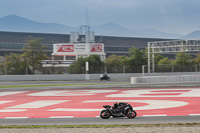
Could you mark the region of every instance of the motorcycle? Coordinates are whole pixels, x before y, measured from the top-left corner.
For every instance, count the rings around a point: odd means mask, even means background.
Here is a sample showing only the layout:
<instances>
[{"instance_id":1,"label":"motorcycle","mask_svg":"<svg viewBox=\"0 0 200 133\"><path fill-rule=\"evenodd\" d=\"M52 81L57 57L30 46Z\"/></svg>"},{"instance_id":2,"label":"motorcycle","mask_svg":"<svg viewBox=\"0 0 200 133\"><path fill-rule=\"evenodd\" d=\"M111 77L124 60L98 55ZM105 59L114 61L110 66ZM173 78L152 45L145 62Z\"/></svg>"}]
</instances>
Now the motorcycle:
<instances>
[{"instance_id":1,"label":"motorcycle","mask_svg":"<svg viewBox=\"0 0 200 133\"><path fill-rule=\"evenodd\" d=\"M101 76L100 74L100 81L101 81L105 80L110 81L110 77L106 74L102 74Z\"/></svg>"},{"instance_id":2,"label":"motorcycle","mask_svg":"<svg viewBox=\"0 0 200 133\"><path fill-rule=\"evenodd\" d=\"M121 102L116 106L118 107L114 106L106 105L103 106L105 109L100 112L100 117L103 119L107 119L111 117L112 116L113 118L118 117L126 117L131 119L132 117L132 119L136 117L137 115L136 111L132 109L134 108L130 105L131 104Z\"/></svg>"}]
</instances>

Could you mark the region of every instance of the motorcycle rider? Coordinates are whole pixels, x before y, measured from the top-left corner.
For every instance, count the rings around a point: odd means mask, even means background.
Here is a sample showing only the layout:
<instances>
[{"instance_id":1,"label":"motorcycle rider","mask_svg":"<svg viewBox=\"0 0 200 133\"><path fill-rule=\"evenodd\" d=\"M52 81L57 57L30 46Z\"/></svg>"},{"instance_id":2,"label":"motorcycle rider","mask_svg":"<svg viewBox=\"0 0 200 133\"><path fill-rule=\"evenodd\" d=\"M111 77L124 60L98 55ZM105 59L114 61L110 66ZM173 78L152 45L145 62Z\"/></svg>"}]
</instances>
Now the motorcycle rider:
<instances>
[{"instance_id":1,"label":"motorcycle rider","mask_svg":"<svg viewBox=\"0 0 200 133\"><path fill-rule=\"evenodd\" d=\"M134 111L131 105L127 103L121 102L117 103L116 101L112 106L109 105L105 105L102 107L106 108L100 112L100 116L102 119L106 119L110 118L111 115L113 118L118 117L122 117L135 118L137 115L136 111Z\"/></svg>"},{"instance_id":2,"label":"motorcycle rider","mask_svg":"<svg viewBox=\"0 0 200 133\"><path fill-rule=\"evenodd\" d=\"M116 101L113 105L113 109L116 108L117 108L118 104Z\"/></svg>"},{"instance_id":3,"label":"motorcycle rider","mask_svg":"<svg viewBox=\"0 0 200 133\"><path fill-rule=\"evenodd\" d=\"M118 103L116 101L113 105L113 107L112 107L114 112L115 112L119 115L123 115L123 112L124 106L127 104L122 102Z\"/></svg>"},{"instance_id":4,"label":"motorcycle rider","mask_svg":"<svg viewBox=\"0 0 200 133\"><path fill-rule=\"evenodd\" d=\"M109 74L105 73L104 72L103 77L107 78L109 76L107 75Z\"/></svg>"},{"instance_id":5,"label":"motorcycle rider","mask_svg":"<svg viewBox=\"0 0 200 133\"><path fill-rule=\"evenodd\" d=\"M110 78L109 75L106 73L100 75L100 79L101 81L104 80L108 80L109 82Z\"/></svg>"}]
</instances>

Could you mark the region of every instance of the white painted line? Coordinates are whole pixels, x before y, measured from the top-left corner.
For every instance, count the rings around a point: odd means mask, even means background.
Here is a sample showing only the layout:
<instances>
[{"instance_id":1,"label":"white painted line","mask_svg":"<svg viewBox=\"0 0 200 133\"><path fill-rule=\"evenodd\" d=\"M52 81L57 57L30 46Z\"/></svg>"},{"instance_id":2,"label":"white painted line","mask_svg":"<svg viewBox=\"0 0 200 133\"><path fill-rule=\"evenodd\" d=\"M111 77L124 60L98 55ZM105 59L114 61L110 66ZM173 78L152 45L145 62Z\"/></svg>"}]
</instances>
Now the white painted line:
<instances>
[{"instance_id":1,"label":"white painted line","mask_svg":"<svg viewBox=\"0 0 200 133\"><path fill-rule=\"evenodd\" d=\"M14 106L8 107L9 108L40 108L53 105L62 103L70 101L68 100L38 100L40 101L36 101L27 103Z\"/></svg>"},{"instance_id":2,"label":"white painted line","mask_svg":"<svg viewBox=\"0 0 200 133\"><path fill-rule=\"evenodd\" d=\"M9 91L5 92L0 92L0 96L4 96L17 94L22 93L29 92L27 91Z\"/></svg>"},{"instance_id":3,"label":"white painted line","mask_svg":"<svg viewBox=\"0 0 200 133\"><path fill-rule=\"evenodd\" d=\"M200 89L197 89L191 88L189 89L175 89L175 91L171 91L170 89L154 89L138 90L126 90L122 92L124 93L117 94L113 94L105 96L107 97L119 97L117 98L124 97L128 97L132 98L141 97L200 97ZM185 91L187 92L184 92ZM164 94L166 95L163 95Z\"/></svg>"},{"instance_id":4,"label":"white painted line","mask_svg":"<svg viewBox=\"0 0 200 133\"><path fill-rule=\"evenodd\" d=\"M27 119L29 117L5 117L5 119Z\"/></svg>"},{"instance_id":5,"label":"white painted line","mask_svg":"<svg viewBox=\"0 0 200 133\"><path fill-rule=\"evenodd\" d=\"M189 114L189 116L200 116L200 114Z\"/></svg>"},{"instance_id":6,"label":"white painted line","mask_svg":"<svg viewBox=\"0 0 200 133\"><path fill-rule=\"evenodd\" d=\"M30 96L82 96L85 95L83 96L87 95L85 96L92 95L94 94L86 94L74 91L64 90L66 91L61 91L55 90L57 91L45 91L29 94L27 95Z\"/></svg>"},{"instance_id":7,"label":"white painted line","mask_svg":"<svg viewBox=\"0 0 200 133\"><path fill-rule=\"evenodd\" d=\"M95 116L98 118L100 118L100 116Z\"/></svg>"},{"instance_id":8,"label":"white painted line","mask_svg":"<svg viewBox=\"0 0 200 133\"><path fill-rule=\"evenodd\" d=\"M189 104L186 102L180 101L164 100L88 100L83 102L84 103L106 103L110 102L111 103L118 102L137 103L146 103L146 105L137 107L134 107L134 103L133 105L133 109L136 110L143 110L158 109L164 109L168 108L181 107Z\"/></svg>"},{"instance_id":9,"label":"white painted line","mask_svg":"<svg viewBox=\"0 0 200 133\"><path fill-rule=\"evenodd\" d=\"M53 117L48 117L51 118L74 118L74 116L51 116Z\"/></svg>"},{"instance_id":10,"label":"white painted line","mask_svg":"<svg viewBox=\"0 0 200 133\"><path fill-rule=\"evenodd\" d=\"M28 111L26 109L1 109L0 112L19 112Z\"/></svg>"},{"instance_id":11,"label":"white painted line","mask_svg":"<svg viewBox=\"0 0 200 133\"><path fill-rule=\"evenodd\" d=\"M61 90L60 91L58 90L54 90L50 91L43 91L35 93L29 94L27 95L30 96L88 96L101 93L106 93L115 92L119 90L72 90L74 91L70 90L63 90L65 91Z\"/></svg>"},{"instance_id":12,"label":"white painted line","mask_svg":"<svg viewBox=\"0 0 200 133\"><path fill-rule=\"evenodd\" d=\"M0 101L0 104L6 104L4 103L14 102L12 101Z\"/></svg>"},{"instance_id":13,"label":"white painted line","mask_svg":"<svg viewBox=\"0 0 200 133\"><path fill-rule=\"evenodd\" d=\"M58 109L47 110L50 111L101 111L103 109L79 109L73 108L75 109L71 108L56 108Z\"/></svg>"},{"instance_id":14,"label":"white painted line","mask_svg":"<svg viewBox=\"0 0 200 133\"><path fill-rule=\"evenodd\" d=\"M161 115L143 115L143 117L155 117L164 116L168 116L165 114Z\"/></svg>"}]
</instances>

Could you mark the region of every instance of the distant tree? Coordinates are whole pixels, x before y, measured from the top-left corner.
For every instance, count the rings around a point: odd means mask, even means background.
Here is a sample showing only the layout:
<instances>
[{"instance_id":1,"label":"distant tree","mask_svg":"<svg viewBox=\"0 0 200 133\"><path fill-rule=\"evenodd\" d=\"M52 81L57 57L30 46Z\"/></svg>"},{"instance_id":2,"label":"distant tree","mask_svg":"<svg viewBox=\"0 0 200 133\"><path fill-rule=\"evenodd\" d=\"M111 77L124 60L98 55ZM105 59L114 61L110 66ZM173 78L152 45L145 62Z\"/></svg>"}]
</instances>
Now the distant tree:
<instances>
[{"instance_id":1,"label":"distant tree","mask_svg":"<svg viewBox=\"0 0 200 133\"><path fill-rule=\"evenodd\" d=\"M5 74L5 70L3 58L4 57L0 56L0 74Z\"/></svg>"},{"instance_id":2,"label":"distant tree","mask_svg":"<svg viewBox=\"0 0 200 133\"><path fill-rule=\"evenodd\" d=\"M127 56L120 56L120 65L123 66L129 66L129 57Z\"/></svg>"},{"instance_id":3,"label":"distant tree","mask_svg":"<svg viewBox=\"0 0 200 133\"><path fill-rule=\"evenodd\" d=\"M90 55L89 57L85 58L85 61L89 63L89 73L101 73L103 69L104 63L105 62L101 61L101 59L99 55L93 54L95 55Z\"/></svg>"},{"instance_id":4,"label":"distant tree","mask_svg":"<svg viewBox=\"0 0 200 133\"><path fill-rule=\"evenodd\" d=\"M174 64L177 65L188 65L193 64L192 57L191 58L190 54L186 54L182 52L180 52L176 54L176 59L174 60Z\"/></svg>"},{"instance_id":5,"label":"distant tree","mask_svg":"<svg viewBox=\"0 0 200 133\"><path fill-rule=\"evenodd\" d=\"M196 58L194 58L194 63L196 64L200 64L200 54L197 54Z\"/></svg>"},{"instance_id":6,"label":"distant tree","mask_svg":"<svg viewBox=\"0 0 200 133\"><path fill-rule=\"evenodd\" d=\"M79 57L81 58L78 58L76 62L72 63L69 68L69 73L72 74L83 74L84 73L84 69L85 63L86 62L84 58L83 57Z\"/></svg>"},{"instance_id":7,"label":"distant tree","mask_svg":"<svg viewBox=\"0 0 200 133\"><path fill-rule=\"evenodd\" d=\"M101 67L104 66L104 62L102 62L99 55L90 55L90 56L85 58L81 57L77 59L77 61L70 65L69 72L69 73L74 74L81 74L85 73L85 66L86 62L89 62L89 72L91 71L95 72L96 70L96 72L100 71Z\"/></svg>"},{"instance_id":8,"label":"distant tree","mask_svg":"<svg viewBox=\"0 0 200 133\"><path fill-rule=\"evenodd\" d=\"M163 60L163 59L166 60L166 62L168 58L166 59L164 59L166 57L162 56L164 55L158 54L153 55L156 57L154 57L155 59L155 64L159 64L159 62ZM168 61L169 61L169 60L168 59Z\"/></svg>"},{"instance_id":9,"label":"distant tree","mask_svg":"<svg viewBox=\"0 0 200 133\"><path fill-rule=\"evenodd\" d=\"M122 64L122 58L120 56L114 55L110 55L106 60L105 62L106 66L121 66Z\"/></svg>"},{"instance_id":10,"label":"distant tree","mask_svg":"<svg viewBox=\"0 0 200 133\"><path fill-rule=\"evenodd\" d=\"M162 55L157 53L155 54L154 55L154 62L155 64L159 64L159 62L160 60L166 58ZM148 49L146 47L145 51L145 55L144 56L146 63L147 66L148 60Z\"/></svg>"},{"instance_id":11,"label":"distant tree","mask_svg":"<svg viewBox=\"0 0 200 133\"><path fill-rule=\"evenodd\" d=\"M147 61L145 57L145 51L143 50L138 49L138 48L133 47L129 49L129 53L130 57L129 58L129 62L131 66L140 66L148 64L147 63Z\"/></svg>"},{"instance_id":12,"label":"distant tree","mask_svg":"<svg viewBox=\"0 0 200 133\"><path fill-rule=\"evenodd\" d=\"M163 58L158 61L158 65L170 65L172 62L167 58L169 57L164 57L166 58Z\"/></svg>"},{"instance_id":13,"label":"distant tree","mask_svg":"<svg viewBox=\"0 0 200 133\"><path fill-rule=\"evenodd\" d=\"M91 66L103 66L104 64L101 60L100 56L95 54L91 55L89 57L85 58L85 61L90 63L88 64Z\"/></svg>"},{"instance_id":14,"label":"distant tree","mask_svg":"<svg viewBox=\"0 0 200 133\"><path fill-rule=\"evenodd\" d=\"M34 74L36 70L40 71L42 67L41 61L47 58L47 57L44 51L47 48L41 45L41 38L34 38L29 36L29 37L26 44L25 45L23 49L23 53L24 52L22 55L26 64L26 65L32 72L32 74Z\"/></svg>"},{"instance_id":15,"label":"distant tree","mask_svg":"<svg viewBox=\"0 0 200 133\"><path fill-rule=\"evenodd\" d=\"M16 54L12 53L10 54L5 56L5 59L4 66L6 70L4 70L4 73L7 74L25 74L26 72L26 66L24 61L21 55L20 54Z\"/></svg>"},{"instance_id":16,"label":"distant tree","mask_svg":"<svg viewBox=\"0 0 200 133\"><path fill-rule=\"evenodd\" d=\"M121 66L125 66L129 64L128 62L129 60L127 56L110 55L106 60L105 63L107 70L107 72L112 73L118 73L123 72L123 67Z\"/></svg>"}]
</instances>

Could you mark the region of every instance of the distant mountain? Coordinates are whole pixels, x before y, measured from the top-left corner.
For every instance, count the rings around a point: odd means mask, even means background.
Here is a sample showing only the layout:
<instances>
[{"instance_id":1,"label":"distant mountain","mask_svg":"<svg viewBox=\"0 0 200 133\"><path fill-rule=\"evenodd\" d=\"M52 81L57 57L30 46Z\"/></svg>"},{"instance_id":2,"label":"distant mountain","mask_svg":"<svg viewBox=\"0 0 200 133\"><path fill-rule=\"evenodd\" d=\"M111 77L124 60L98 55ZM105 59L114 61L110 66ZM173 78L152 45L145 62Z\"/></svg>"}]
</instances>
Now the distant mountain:
<instances>
[{"instance_id":1,"label":"distant mountain","mask_svg":"<svg viewBox=\"0 0 200 133\"><path fill-rule=\"evenodd\" d=\"M49 33L61 33L68 34L72 31L77 31L79 27L73 27L60 24L52 23L42 23L34 21L31 20L26 18L15 15L10 15L0 18L0 31L7 31L26 32L30 32ZM108 23L101 25L91 26L91 29L98 35L116 36L133 37L139 37L158 38L169 38L173 39L177 38L181 38L181 35L178 34L168 33L163 32L151 29L137 30L133 30L126 28L114 23Z\"/></svg>"},{"instance_id":2,"label":"distant mountain","mask_svg":"<svg viewBox=\"0 0 200 133\"><path fill-rule=\"evenodd\" d=\"M181 37L181 35L180 34L168 33L155 30L151 29L144 29L132 30L128 29L116 24L112 23L109 23L105 24L91 27L94 29L95 33L105 35L111 35L120 36L137 37L141 37L158 38L167 38L176 39Z\"/></svg>"},{"instance_id":3,"label":"distant mountain","mask_svg":"<svg viewBox=\"0 0 200 133\"><path fill-rule=\"evenodd\" d=\"M196 31L193 32L188 34L181 37L183 39L200 39L200 30Z\"/></svg>"},{"instance_id":4,"label":"distant mountain","mask_svg":"<svg viewBox=\"0 0 200 133\"><path fill-rule=\"evenodd\" d=\"M129 37L132 33L132 31L121 26L117 24L113 23L108 23L104 24L95 26L92 26L92 29L96 32L94 33L105 35L113 35L126 36L128 35Z\"/></svg>"},{"instance_id":5,"label":"distant mountain","mask_svg":"<svg viewBox=\"0 0 200 133\"><path fill-rule=\"evenodd\" d=\"M16 15L11 15L0 18L0 30L3 31L10 31L27 32L42 32L49 33L47 32L60 33L67 33L72 30L74 30L73 27L71 27L59 24L53 23L42 23L30 20L23 17L20 17Z\"/></svg>"}]
</instances>

